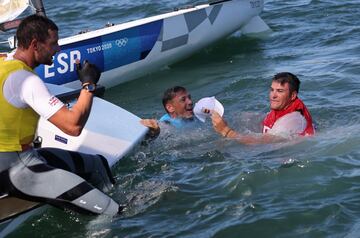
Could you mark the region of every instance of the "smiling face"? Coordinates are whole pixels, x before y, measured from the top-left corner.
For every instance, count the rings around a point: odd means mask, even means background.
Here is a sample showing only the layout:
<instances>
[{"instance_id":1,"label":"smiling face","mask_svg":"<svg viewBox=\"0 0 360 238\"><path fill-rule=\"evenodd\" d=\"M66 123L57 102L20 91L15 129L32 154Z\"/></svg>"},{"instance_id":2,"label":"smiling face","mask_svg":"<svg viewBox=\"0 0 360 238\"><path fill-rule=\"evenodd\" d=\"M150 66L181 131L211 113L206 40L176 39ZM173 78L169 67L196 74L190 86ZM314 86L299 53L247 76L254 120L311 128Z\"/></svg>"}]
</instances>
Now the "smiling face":
<instances>
[{"instance_id":1,"label":"smiling face","mask_svg":"<svg viewBox=\"0 0 360 238\"><path fill-rule=\"evenodd\" d=\"M272 81L272 83L270 89L269 97L270 101L270 109L273 110L282 110L286 108L295 100L297 96L297 92L296 91L290 92L289 83L286 83L282 84L276 81Z\"/></svg>"},{"instance_id":2,"label":"smiling face","mask_svg":"<svg viewBox=\"0 0 360 238\"><path fill-rule=\"evenodd\" d=\"M166 103L166 109L169 114L172 118L179 118L177 117L184 118L189 118L193 117L193 104L191 99L191 95L186 91L180 91L175 94L175 97Z\"/></svg>"}]
</instances>

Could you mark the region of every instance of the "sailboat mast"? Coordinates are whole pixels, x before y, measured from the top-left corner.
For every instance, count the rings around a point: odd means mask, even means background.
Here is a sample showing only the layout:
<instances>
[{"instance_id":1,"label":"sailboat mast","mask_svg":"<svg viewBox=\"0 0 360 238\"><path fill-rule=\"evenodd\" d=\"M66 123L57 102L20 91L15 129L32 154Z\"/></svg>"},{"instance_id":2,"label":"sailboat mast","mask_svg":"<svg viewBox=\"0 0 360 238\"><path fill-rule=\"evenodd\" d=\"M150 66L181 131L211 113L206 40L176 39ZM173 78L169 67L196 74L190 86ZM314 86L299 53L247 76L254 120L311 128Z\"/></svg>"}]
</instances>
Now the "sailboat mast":
<instances>
[{"instance_id":1,"label":"sailboat mast","mask_svg":"<svg viewBox=\"0 0 360 238\"><path fill-rule=\"evenodd\" d=\"M14 29L18 27L22 20L23 19L15 19L13 20L0 23L0 31L4 32L9 30ZM36 10L36 14L39 15L46 17L45 9L43 4L42 0L30 0L30 1Z\"/></svg>"},{"instance_id":2,"label":"sailboat mast","mask_svg":"<svg viewBox=\"0 0 360 238\"><path fill-rule=\"evenodd\" d=\"M36 14L39 15L47 17L46 16L45 10L42 0L31 0L32 3L36 10Z\"/></svg>"}]
</instances>

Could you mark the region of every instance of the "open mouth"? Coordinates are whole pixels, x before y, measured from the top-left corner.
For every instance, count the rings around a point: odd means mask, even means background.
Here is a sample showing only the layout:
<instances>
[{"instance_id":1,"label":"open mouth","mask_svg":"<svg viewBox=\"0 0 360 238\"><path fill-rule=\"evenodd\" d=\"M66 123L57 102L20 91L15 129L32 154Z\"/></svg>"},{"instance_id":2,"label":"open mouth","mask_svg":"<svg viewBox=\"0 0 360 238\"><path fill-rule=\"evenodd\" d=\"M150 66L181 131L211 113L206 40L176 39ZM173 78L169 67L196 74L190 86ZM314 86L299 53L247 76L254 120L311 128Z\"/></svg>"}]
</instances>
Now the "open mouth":
<instances>
[{"instance_id":1,"label":"open mouth","mask_svg":"<svg viewBox=\"0 0 360 238\"><path fill-rule=\"evenodd\" d=\"M187 108L185 109L185 113L187 116L188 117L192 117L194 115L192 106L191 108Z\"/></svg>"},{"instance_id":2,"label":"open mouth","mask_svg":"<svg viewBox=\"0 0 360 238\"><path fill-rule=\"evenodd\" d=\"M193 106L191 105L192 106L188 106L184 109L187 111L191 111L192 113L193 109Z\"/></svg>"}]
</instances>

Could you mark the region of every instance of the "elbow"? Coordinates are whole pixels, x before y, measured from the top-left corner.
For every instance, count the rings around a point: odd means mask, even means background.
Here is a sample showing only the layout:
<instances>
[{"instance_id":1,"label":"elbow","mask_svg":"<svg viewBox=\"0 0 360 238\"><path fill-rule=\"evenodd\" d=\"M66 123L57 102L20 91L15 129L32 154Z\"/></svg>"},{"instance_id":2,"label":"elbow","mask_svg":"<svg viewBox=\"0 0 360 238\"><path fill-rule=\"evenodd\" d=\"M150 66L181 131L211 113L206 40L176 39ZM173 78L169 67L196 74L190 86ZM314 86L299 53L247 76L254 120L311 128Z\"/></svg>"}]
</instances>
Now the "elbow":
<instances>
[{"instance_id":1,"label":"elbow","mask_svg":"<svg viewBox=\"0 0 360 238\"><path fill-rule=\"evenodd\" d=\"M76 137L80 135L81 133L80 129L79 131L74 131L68 134L75 137Z\"/></svg>"},{"instance_id":2,"label":"elbow","mask_svg":"<svg viewBox=\"0 0 360 238\"><path fill-rule=\"evenodd\" d=\"M63 132L68 135L71 136L79 136L82 132L83 129L85 125L85 121L84 119L73 112L69 110L64 106L61 109L48 119L48 120Z\"/></svg>"},{"instance_id":3,"label":"elbow","mask_svg":"<svg viewBox=\"0 0 360 238\"><path fill-rule=\"evenodd\" d=\"M80 135L83 129L83 127L81 126L74 126L74 127L67 129L69 130L66 130L62 131L71 136L75 136L76 137Z\"/></svg>"}]
</instances>

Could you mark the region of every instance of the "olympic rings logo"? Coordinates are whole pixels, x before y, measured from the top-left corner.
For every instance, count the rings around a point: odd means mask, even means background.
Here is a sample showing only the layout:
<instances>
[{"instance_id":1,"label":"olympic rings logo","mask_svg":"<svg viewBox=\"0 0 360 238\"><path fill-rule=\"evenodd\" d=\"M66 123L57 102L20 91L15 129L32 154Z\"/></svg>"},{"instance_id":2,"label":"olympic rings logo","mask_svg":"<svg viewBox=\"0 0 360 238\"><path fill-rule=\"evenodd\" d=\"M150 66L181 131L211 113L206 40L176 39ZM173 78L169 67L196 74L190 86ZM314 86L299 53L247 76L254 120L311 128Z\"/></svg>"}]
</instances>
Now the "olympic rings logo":
<instances>
[{"instance_id":1,"label":"olympic rings logo","mask_svg":"<svg viewBox=\"0 0 360 238\"><path fill-rule=\"evenodd\" d=\"M128 38L124 37L126 38L119 39L118 38L115 42L118 47L122 47L126 46L127 42L128 42Z\"/></svg>"}]
</instances>

